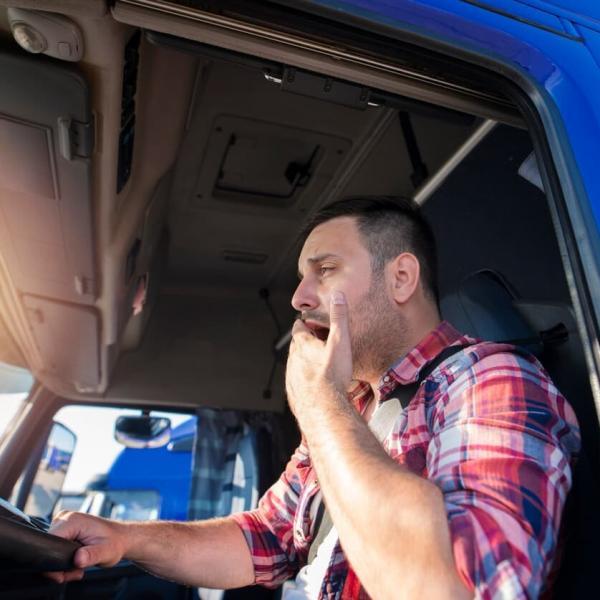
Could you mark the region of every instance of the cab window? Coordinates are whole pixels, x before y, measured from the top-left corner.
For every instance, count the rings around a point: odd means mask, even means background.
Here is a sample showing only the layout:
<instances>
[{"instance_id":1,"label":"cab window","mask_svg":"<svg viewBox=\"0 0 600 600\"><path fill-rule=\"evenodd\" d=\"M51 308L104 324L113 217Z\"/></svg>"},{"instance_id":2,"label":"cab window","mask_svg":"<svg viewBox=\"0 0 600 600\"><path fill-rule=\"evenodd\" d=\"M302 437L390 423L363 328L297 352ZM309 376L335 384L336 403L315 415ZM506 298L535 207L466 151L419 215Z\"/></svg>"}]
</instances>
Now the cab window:
<instances>
[{"instance_id":1,"label":"cab window","mask_svg":"<svg viewBox=\"0 0 600 600\"><path fill-rule=\"evenodd\" d=\"M23 404L24 400L26 399L33 384L33 378L31 374L28 370L0 362L0 439L2 438L12 420Z\"/></svg>"}]
</instances>

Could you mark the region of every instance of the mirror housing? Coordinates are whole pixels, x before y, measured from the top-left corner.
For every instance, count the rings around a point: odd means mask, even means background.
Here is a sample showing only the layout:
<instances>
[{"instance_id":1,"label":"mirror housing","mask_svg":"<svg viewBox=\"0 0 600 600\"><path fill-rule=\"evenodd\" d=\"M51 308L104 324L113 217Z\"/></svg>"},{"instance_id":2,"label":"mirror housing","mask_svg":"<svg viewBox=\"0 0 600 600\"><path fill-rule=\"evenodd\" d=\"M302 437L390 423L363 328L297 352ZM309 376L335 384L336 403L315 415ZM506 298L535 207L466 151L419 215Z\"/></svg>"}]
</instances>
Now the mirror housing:
<instances>
[{"instance_id":1,"label":"mirror housing","mask_svg":"<svg viewBox=\"0 0 600 600\"><path fill-rule=\"evenodd\" d=\"M24 504L23 511L28 515L44 519L51 519L56 504L60 499L64 482L77 444L77 437L74 432L60 422L54 421L45 445L41 450L41 454L35 464L36 471L31 482L31 489L27 486L18 488L14 491L14 502L18 505Z\"/></svg>"},{"instance_id":2,"label":"mirror housing","mask_svg":"<svg viewBox=\"0 0 600 600\"><path fill-rule=\"evenodd\" d=\"M165 445L171 440L171 422L169 418L163 417L154 417L147 415L141 415L139 416L119 416L115 423L114 436L117 441L128 448L135 448L139 449L148 448L157 448Z\"/></svg>"}]
</instances>

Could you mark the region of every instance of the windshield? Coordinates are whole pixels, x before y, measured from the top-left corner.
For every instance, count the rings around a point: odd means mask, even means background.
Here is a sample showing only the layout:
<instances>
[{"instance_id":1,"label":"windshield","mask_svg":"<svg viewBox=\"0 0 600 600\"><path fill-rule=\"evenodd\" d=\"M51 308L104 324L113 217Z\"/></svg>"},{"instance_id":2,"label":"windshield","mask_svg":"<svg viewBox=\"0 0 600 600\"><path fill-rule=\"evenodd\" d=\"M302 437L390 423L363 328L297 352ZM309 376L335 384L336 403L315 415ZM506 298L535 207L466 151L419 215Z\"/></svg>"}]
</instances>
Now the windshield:
<instances>
[{"instance_id":1,"label":"windshield","mask_svg":"<svg viewBox=\"0 0 600 600\"><path fill-rule=\"evenodd\" d=\"M0 439L2 438L8 426L28 395L33 383L33 377L29 371L0 362Z\"/></svg>"}]
</instances>

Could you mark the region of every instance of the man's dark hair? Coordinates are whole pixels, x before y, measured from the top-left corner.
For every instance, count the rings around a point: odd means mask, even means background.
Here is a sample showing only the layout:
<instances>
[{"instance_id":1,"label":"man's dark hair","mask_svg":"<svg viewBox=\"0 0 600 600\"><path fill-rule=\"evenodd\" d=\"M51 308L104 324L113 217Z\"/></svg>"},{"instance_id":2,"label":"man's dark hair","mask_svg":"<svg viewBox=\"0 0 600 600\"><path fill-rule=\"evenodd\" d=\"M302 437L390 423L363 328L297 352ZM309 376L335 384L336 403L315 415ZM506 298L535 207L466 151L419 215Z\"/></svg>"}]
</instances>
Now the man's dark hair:
<instances>
[{"instance_id":1,"label":"man's dark hair","mask_svg":"<svg viewBox=\"0 0 600 600\"><path fill-rule=\"evenodd\" d=\"M422 215L418 205L412 199L392 196L360 196L338 200L323 207L314 214L304 230L304 239L318 225L339 217L354 217L371 258L371 265L374 275L380 275L388 262L403 252L412 253L418 259L421 270L421 279L425 292L434 302L438 303L437 270L437 257L435 240L431 227Z\"/></svg>"}]
</instances>

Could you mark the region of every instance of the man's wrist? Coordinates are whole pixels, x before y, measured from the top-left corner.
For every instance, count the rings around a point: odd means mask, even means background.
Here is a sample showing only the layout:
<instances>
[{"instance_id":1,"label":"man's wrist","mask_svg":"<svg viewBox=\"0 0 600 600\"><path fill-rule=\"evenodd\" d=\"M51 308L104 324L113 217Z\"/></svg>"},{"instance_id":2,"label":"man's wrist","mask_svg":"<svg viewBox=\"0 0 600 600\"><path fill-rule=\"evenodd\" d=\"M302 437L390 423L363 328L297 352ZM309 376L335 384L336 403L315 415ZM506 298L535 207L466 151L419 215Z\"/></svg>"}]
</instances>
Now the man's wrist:
<instances>
[{"instance_id":1,"label":"man's wrist","mask_svg":"<svg viewBox=\"0 0 600 600\"><path fill-rule=\"evenodd\" d=\"M300 422L303 419L310 419L315 416L323 416L325 412L332 409L336 410L348 403L345 391L341 390L332 382L324 380L315 386L310 394L310 397L304 398L303 401L296 403L296 416Z\"/></svg>"},{"instance_id":2,"label":"man's wrist","mask_svg":"<svg viewBox=\"0 0 600 600\"><path fill-rule=\"evenodd\" d=\"M120 521L111 521L111 527L112 527L122 554L121 559L125 559L133 561L139 561L144 559L144 548L147 547L147 541L144 529L143 524L134 522Z\"/></svg>"},{"instance_id":3,"label":"man's wrist","mask_svg":"<svg viewBox=\"0 0 600 600\"><path fill-rule=\"evenodd\" d=\"M345 416L350 419L354 417L355 410L348 398L346 391L338 388L332 383L324 383L311 396L310 400L297 407L296 416L300 428L310 449L314 450L317 444L321 445L325 441L330 439L330 434L339 427L341 421Z\"/></svg>"}]
</instances>

